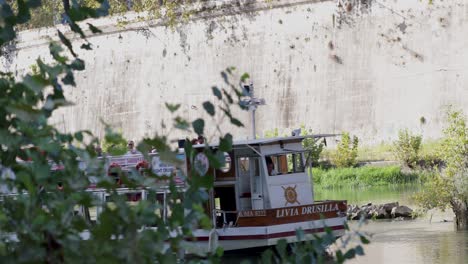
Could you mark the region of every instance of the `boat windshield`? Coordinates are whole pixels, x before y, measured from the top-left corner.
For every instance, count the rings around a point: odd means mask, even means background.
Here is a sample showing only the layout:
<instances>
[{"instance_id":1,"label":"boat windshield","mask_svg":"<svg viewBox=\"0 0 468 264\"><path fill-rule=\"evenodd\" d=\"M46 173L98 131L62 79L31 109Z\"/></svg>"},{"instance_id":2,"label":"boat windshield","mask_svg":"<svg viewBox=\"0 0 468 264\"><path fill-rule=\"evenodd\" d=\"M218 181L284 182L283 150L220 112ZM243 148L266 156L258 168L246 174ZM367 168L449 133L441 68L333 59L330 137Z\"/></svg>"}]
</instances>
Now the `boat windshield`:
<instances>
[{"instance_id":1,"label":"boat windshield","mask_svg":"<svg viewBox=\"0 0 468 264\"><path fill-rule=\"evenodd\" d=\"M298 153L276 154L266 157L268 164L270 158L273 163L273 171L269 171L270 176L288 174L297 173L301 173L305 171L305 168L303 160L303 156L301 152L296 152Z\"/></svg>"}]
</instances>

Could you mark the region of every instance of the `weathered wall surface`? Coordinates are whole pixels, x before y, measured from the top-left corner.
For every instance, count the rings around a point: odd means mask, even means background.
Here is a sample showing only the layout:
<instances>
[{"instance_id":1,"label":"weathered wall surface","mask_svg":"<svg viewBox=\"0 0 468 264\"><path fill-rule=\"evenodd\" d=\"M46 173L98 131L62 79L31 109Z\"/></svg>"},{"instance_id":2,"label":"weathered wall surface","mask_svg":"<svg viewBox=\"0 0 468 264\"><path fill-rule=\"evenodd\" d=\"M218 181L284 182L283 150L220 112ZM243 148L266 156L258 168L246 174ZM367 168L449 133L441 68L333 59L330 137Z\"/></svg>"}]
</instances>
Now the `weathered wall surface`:
<instances>
[{"instance_id":1,"label":"weathered wall surface","mask_svg":"<svg viewBox=\"0 0 468 264\"><path fill-rule=\"evenodd\" d=\"M443 107L451 104L468 112L468 44L468 4L465 0L437 1L432 5L420 0L384 0L350 1L353 5L337 5L337 1L306 1L288 0L269 3L251 3L239 6L236 12L207 12L174 29L154 23L139 22L120 27L112 26L109 20L97 21L105 33L89 38L95 50L79 54L87 62L85 71L77 75L78 88L73 88L70 97L77 104L55 115L55 122L67 130L90 129L98 135L103 134L100 118L122 130L127 137L137 139L161 130L161 121L169 122L169 113L164 106L164 102L182 103L180 115L193 119L203 112L201 102L214 99L210 87L215 84L223 84L219 72L229 66L234 66L241 72L249 72L254 83L256 96L266 98L267 104L257 111L257 134L276 128L287 130L304 125L317 133L328 133L348 131L370 144L395 138L399 129L406 128L423 133L425 138L438 138L443 126ZM47 57L47 43L43 36L50 34L50 30L23 32L11 58L2 58L3 66L22 74L38 56ZM237 129L219 120L215 121L238 138L247 138L250 134L249 113L237 113L247 128ZM421 116L426 120L426 124L420 125ZM178 131L173 137L186 136ZM170 129L162 129L163 133L170 133Z\"/></svg>"}]
</instances>

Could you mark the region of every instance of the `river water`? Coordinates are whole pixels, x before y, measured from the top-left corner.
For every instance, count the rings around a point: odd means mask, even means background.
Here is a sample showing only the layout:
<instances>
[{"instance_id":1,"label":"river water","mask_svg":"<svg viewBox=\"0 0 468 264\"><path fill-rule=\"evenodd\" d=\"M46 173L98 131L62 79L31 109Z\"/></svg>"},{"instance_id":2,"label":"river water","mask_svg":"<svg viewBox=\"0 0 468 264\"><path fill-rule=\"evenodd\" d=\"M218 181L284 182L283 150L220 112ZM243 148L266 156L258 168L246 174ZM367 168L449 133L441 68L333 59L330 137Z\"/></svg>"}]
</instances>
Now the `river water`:
<instances>
[{"instance_id":1,"label":"river water","mask_svg":"<svg viewBox=\"0 0 468 264\"><path fill-rule=\"evenodd\" d=\"M449 208L446 212L435 211L414 220L398 221L383 220L369 221L360 227L357 221L349 221L351 230L360 230L369 234L371 243L364 246L365 256L359 256L347 263L409 263L413 264L432 263L468 263L468 231L454 231L453 214ZM363 189L315 190L316 199L347 199L348 203L362 205L370 202L377 204L397 201L402 205L406 205L414 209L417 207L411 197L422 187L418 185L398 185L400 186L378 187Z\"/></svg>"},{"instance_id":2,"label":"river water","mask_svg":"<svg viewBox=\"0 0 468 264\"><path fill-rule=\"evenodd\" d=\"M347 263L412 263L416 264L429 263L468 263L468 232L464 231L454 231L453 222L443 222L443 217L438 216L434 216L431 223L427 218L409 221L371 221L360 229L372 235L370 244L364 246L365 256L359 256ZM356 223L350 223L350 229L358 228Z\"/></svg>"}]
</instances>

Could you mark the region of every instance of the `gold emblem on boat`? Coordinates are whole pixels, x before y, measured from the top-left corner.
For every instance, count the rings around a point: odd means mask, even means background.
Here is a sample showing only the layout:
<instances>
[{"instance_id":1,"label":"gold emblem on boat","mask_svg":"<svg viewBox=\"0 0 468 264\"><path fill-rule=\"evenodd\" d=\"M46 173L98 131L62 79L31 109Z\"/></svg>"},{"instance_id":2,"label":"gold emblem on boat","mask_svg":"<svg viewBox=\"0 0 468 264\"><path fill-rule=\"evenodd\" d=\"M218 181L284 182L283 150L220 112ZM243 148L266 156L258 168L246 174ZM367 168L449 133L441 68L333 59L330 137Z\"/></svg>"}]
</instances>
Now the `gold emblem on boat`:
<instances>
[{"instance_id":1,"label":"gold emblem on boat","mask_svg":"<svg viewBox=\"0 0 468 264\"><path fill-rule=\"evenodd\" d=\"M284 195L286 200L285 207L288 203L293 204L295 203L300 204L298 200L297 199L297 194L296 189L297 185L293 186L295 187L289 187L285 188L283 185L282 187L284 191Z\"/></svg>"}]
</instances>

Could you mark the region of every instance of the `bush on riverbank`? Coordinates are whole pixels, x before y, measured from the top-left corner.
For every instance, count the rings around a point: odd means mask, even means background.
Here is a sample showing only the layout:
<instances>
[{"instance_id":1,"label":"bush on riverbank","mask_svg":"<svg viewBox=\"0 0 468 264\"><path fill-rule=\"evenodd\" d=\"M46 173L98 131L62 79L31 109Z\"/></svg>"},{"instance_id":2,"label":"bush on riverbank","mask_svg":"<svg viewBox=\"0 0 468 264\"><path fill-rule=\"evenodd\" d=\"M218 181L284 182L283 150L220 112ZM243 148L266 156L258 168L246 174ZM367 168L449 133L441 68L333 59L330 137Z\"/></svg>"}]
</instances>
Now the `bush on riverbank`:
<instances>
[{"instance_id":1,"label":"bush on riverbank","mask_svg":"<svg viewBox=\"0 0 468 264\"><path fill-rule=\"evenodd\" d=\"M404 171L398 166L377 167L363 166L364 167L352 168L343 168L329 169L313 168L312 171L314 185L315 184L325 188L340 187L347 187L351 186L355 187L387 185L408 183L423 182L429 177L430 177L432 173L428 171Z\"/></svg>"}]
</instances>

